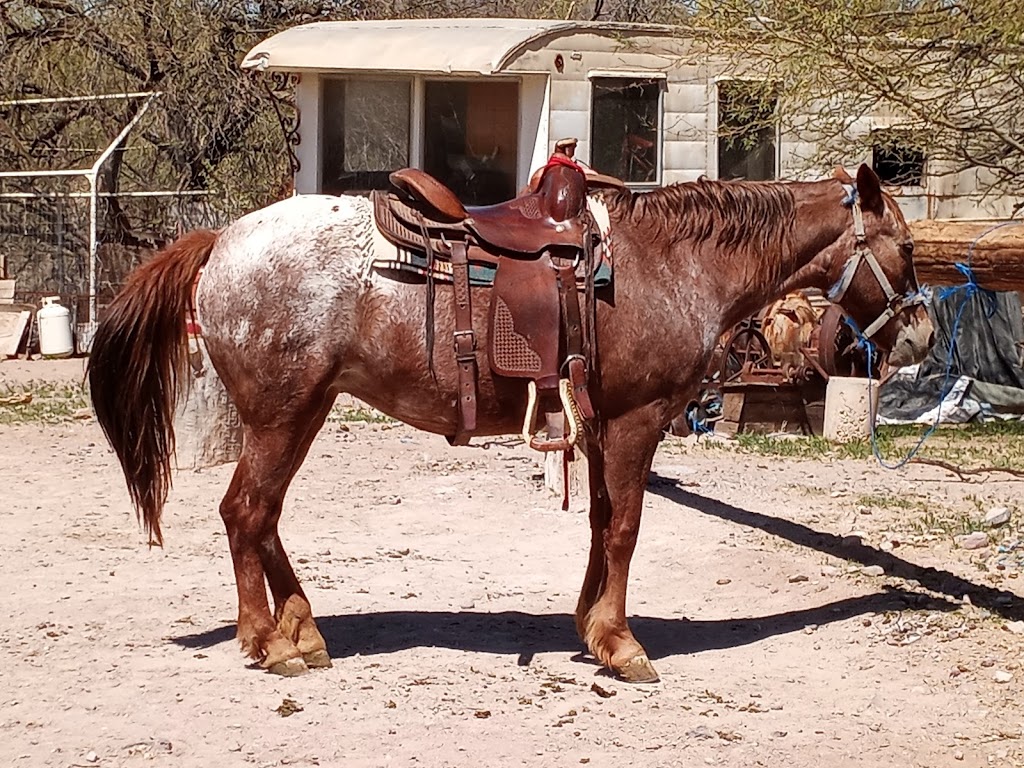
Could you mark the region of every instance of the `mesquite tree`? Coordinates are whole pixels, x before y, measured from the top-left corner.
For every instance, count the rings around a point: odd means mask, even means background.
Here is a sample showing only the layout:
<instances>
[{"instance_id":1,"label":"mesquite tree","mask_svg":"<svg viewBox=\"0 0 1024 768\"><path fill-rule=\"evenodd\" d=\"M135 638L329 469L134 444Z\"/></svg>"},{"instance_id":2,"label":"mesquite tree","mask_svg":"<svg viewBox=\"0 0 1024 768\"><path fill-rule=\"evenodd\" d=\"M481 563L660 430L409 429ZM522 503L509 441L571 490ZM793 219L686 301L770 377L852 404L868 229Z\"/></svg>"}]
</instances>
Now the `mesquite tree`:
<instances>
[{"instance_id":1,"label":"mesquite tree","mask_svg":"<svg viewBox=\"0 0 1024 768\"><path fill-rule=\"evenodd\" d=\"M729 50L736 67L770 84L780 97L777 118L784 129L817 140L818 152L806 162L818 166L879 145L925 156L929 175L955 174L973 169L982 192L1024 198L1024 16L1000 0L718 0L697 4L691 27L694 35L715 45L717 51ZM874 116L873 126L885 125L886 131L870 132L866 115Z\"/></svg>"}]
</instances>

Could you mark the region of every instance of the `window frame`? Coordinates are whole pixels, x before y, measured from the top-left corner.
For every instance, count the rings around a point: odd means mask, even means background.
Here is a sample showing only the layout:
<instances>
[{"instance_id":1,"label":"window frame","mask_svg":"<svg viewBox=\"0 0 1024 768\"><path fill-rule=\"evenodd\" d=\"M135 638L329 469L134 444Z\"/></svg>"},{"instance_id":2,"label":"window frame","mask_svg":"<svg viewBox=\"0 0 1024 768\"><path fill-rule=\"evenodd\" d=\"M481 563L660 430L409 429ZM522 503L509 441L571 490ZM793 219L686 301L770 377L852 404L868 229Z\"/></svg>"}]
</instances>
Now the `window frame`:
<instances>
[{"instance_id":1,"label":"window frame","mask_svg":"<svg viewBox=\"0 0 1024 768\"><path fill-rule=\"evenodd\" d=\"M326 92L329 82L338 82L345 83L353 81L370 82L400 82L409 84L409 113L408 134L409 138L406 154L408 165L415 165L413 152L416 144L416 128L412 118L415 112L416 85L414 76L398 74L386 76L372 74L342 75L325 73L320 76L318 84L317 144L316 169L316 188L318 194L329 194L324 192L324 174L326 157L324 151L326 143L326 125L325 120L328 102ZM366 190L347 190L339 194L363 194Z\"/></svg>"},{"instance_id":2,"label":"window frame","mask_svg":"<svg viewBox=\"0 0 1024 768\"><path fill-rule=\"evenodd\" d=\"M655 146L655 177L652 181L638 182L623 181L628 188L640 191L654 189L662 186L665 175L664 151L665 135L665 115L664 106L667 87L667 73L660 71L647 72L632 70L592 70L587 72L587 81L589 89L588 100L588 125L587 123L589 153L588 162L592 165L594 150L593 144L595 109L594 91L595 81L604 80L646 81L656 83L658 87L658 96L656 106L657 120Z\"/></svg>"},{"instance_id":3,"label":"window frame","mask_svg":"<svg viewBox=\"0 0 1024 768\"><path fill-rule=\"evenodd\" d=\"M713 91L712 106L710 118L712 122L709 139L708 173L709 177L717 180L721 178L719 143L721 104L721 83L732 82L769 83L768 79L759 77L746 77L731 75L721 75L713 78L711 84ZM782 141L781 120L779 119L780 97L776 95L776 117L774 121L773 152L774 173L772 181L781 179L782 163Z\"/></svg>"},{"instance_id":4,"label":"window frame","mask_svg":"<svg viewBox=\"0 0 1024 768\"><path fill-rule=\"evenodd\" d=\"M418 154L410 161L413 167L423 169L425 164L426 119L426 92L428 83L441 82L450 82L470 84L477 83L511 83L515 85L517 103L515 157L513 179L513 195L519 190L521 183L522 164L524 151L522 114L523 110L523 80L516 76L459 76L429 73L413 76L415 87L412 109L413 115L413 133Z\"/></svg>"}]
</instances>

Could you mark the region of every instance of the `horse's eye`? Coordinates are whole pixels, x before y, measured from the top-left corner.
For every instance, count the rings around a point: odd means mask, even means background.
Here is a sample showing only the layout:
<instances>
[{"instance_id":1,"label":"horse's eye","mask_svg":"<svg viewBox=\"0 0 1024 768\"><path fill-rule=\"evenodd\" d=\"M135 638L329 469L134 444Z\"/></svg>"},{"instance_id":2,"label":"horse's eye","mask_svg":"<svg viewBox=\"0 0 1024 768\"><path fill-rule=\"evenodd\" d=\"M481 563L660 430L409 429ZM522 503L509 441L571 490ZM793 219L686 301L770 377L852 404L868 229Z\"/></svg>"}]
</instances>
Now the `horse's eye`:
<instances>
[{"instance_id":1,"label":"horse's eye","mask_svg":"<svg viewBox=\"0 0 1024 768\"><path fill-rule=\"evenodd\" d=\"M913 241L906 241L901 243L900 247L903 254L908 257L912 257L914 252L914 245Z\"/></svg>"}]
</instances>

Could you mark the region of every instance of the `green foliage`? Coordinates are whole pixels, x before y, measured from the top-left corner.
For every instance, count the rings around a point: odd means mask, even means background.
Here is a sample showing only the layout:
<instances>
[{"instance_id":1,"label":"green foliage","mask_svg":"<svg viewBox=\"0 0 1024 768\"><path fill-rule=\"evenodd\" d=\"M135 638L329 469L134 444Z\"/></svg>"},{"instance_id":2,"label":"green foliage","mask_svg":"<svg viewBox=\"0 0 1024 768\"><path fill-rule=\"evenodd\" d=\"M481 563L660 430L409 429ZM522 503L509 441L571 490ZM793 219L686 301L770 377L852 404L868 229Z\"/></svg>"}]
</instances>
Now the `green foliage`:
<instances>
[{"instance_id":1,"label":"green foliage","mask_svg":"<svg viewBox=\"0 0 1024 768\"><path fill-rule=\"evenodd\" d=\"M335 405L329 413L328 422L342 422L396 424L400 423L385 414L372 408L349 405L343 406Z\"/></svg>"},{"instance_id":2,"label":"green foliage","mask_svg":"<svg viewBox=\"0 0 1024 768\"><path fill-rule=\"evenodd\" d=\"M286 102L288 97L270 94L262 82L241 71L237 63L252 44L289 21L277 4L120 0L69 0L57 3L34 0L13 0L0 6L0 45L6 52L0 75L0 94L7 99L158 91L162 94L125 148L110 163L102 186L108 191L159 189L214 190L232 199L234 207L253 207L280 192L288 173L282 133L271 102ZM0 109L0 164L20 170L90 166L103 148L141 109L143 98L95 102Z\"/></svg>"}]
</instances>

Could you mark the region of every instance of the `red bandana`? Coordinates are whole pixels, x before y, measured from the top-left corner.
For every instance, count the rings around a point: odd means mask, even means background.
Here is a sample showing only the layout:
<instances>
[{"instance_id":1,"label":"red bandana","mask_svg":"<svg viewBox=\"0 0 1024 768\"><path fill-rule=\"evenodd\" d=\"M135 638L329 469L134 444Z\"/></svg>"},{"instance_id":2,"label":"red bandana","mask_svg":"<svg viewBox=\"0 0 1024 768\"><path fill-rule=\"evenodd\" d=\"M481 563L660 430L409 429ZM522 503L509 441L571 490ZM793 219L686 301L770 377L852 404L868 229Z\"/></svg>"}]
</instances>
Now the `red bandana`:
<instances>
[{"instance_id":1,"label":"red bandana","mask_svg":"<svg viewBox=\"0 0 1024 768\"><path fill-rule=\"evenodd\" d=\"M545 169L558 165L561 165L573 168L577 170L581 173L584 173L583 169L578 163L562 154L552 154L547 163Z\"/></svg>"}]
</instances>

